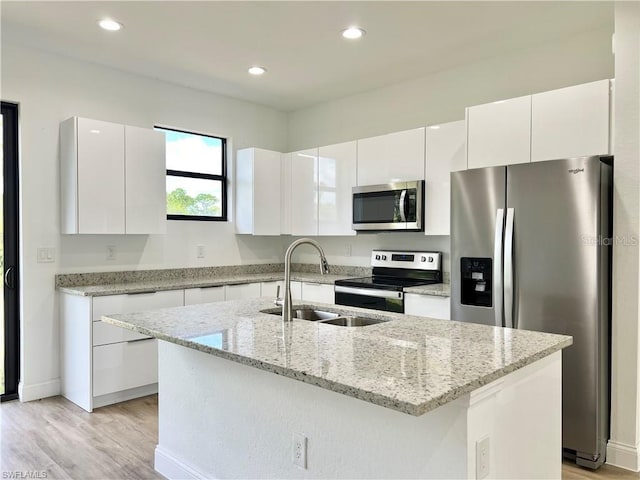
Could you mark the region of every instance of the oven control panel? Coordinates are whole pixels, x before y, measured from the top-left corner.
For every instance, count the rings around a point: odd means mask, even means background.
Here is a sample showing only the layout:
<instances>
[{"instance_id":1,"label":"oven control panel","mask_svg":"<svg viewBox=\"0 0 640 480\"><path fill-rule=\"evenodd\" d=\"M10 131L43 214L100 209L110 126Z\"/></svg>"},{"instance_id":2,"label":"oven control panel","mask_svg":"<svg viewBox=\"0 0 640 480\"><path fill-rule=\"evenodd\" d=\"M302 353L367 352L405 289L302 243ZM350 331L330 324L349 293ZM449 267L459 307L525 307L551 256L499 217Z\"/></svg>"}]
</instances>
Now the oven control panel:
<instances>
[{"instance_id":1,"label":"oven control panel","mask_svg":"<svg viewBox=\"0 0 640 480\"><path fill-rule=\"evenodd\" d=\"M441 266L442 256L441 252L402 251L378 250L373 250L371 256L371 266L376 267L397 268L423 270L440 270Z\"/></svg>"}]
</instances>

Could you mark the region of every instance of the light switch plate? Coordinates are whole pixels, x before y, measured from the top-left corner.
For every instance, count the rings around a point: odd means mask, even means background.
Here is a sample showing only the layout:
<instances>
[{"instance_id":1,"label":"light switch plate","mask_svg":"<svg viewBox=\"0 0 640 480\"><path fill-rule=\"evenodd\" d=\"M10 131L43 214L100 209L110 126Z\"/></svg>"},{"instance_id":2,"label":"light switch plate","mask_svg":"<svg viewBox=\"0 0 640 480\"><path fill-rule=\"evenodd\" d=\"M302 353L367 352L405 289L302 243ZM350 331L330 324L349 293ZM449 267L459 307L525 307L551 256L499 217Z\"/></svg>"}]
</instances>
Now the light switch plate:
<instances>
[{"instance_id":1,"label":"light switch plate","mask_svg":"<svg viewBox=\"0 0 640 480\"><path fill-rule=\"evenodd\" d=\"M55 262L55 248L51 247L37 247L37 263L51 263Z\"/></svg>"}]
</instances>

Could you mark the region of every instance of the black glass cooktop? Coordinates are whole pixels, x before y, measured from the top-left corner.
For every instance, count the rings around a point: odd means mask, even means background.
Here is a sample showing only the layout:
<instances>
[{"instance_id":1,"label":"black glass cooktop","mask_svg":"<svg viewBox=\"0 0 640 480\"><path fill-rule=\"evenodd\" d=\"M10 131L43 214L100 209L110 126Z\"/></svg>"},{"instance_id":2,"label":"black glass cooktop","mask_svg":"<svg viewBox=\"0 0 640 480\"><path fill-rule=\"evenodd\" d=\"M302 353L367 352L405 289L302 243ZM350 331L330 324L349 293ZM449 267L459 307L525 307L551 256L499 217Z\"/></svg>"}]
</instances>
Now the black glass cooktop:
<instances>
[{"instance_id":1,"label":"black glass cooktop","mask_svg":"<svg viewBox=\"0 0 640 480\"><path fill-rule=\"evenodd\" d=\"M389 290L402 291L403 288L436 283L439 281L435 280L402 278L389 276L374 275L376 276L347 279L336 280L335 284L338 285L365 288L376 288Z\"/></svg>"}]
</instances>

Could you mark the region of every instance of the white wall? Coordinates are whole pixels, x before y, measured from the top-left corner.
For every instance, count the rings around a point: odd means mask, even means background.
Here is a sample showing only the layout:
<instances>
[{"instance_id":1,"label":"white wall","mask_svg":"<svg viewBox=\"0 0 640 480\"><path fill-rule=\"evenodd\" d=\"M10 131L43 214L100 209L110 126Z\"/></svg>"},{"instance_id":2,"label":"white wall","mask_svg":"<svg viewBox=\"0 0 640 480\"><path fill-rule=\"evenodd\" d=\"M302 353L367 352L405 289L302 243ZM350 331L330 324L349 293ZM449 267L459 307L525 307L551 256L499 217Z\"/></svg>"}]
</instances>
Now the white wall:
<instances>
[{"instance_id":1,"label":"white wall","mask_svg":"<svg viewBox=\"0 0 640 480\"><path fill-rule=\"evenodd\" d=\"M161 124L231 137L233 149L254 146L283 151L286 146L286 115L273 109L246 102L189 89L87 63L14 45L2 37L2 99L19 102L21 135L20 190L22 236L21 269L21 333L23 337L21 355L22 399L29 399L56 394L59 387L59 355L57 305L55 299L54 274L64 272L122 270L219 265L280 261L282 257L282 242L279 238L269 239L234 236L232 223L196 222L169 222L168 235L102 236L60 236L58 164L58 129L60 121L75 115L145 127ZM55 247L57 255L56 262L49 264L36 264L37 246ZM106 245L116 245L117 261L106 262ZM204 260L195 259L197 244L205 245L207 256Z\"/></svg>"},{"instance_id":2,"label":"white wall","mask_svg":"<svg viewBox=\"0 0 640 480\"><path fill-rule=\"evenodd\" d=\"M614 215L614 238L627 239L628 244L614 244L613 289L611 436L607 451L607 462L637 471L640 471L640 330L638 325L640 309L640 250L637 243L640 236L640 5L636 2L617 2L615 12L615 70L616 76L615 118Z\"/></svg>"}]
</instances>

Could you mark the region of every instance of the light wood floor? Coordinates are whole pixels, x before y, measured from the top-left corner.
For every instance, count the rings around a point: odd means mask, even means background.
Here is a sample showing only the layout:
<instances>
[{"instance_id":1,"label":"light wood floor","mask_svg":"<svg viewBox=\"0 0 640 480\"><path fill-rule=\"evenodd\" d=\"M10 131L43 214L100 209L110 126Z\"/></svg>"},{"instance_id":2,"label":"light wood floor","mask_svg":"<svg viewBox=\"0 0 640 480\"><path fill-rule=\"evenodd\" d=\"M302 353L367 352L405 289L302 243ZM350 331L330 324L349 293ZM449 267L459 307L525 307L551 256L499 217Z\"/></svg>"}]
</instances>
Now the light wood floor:
<instances>
[{"instance_id":1,"label":"light wood floor","mask_svg":"<svg viewBox=\"0 0 640 480\"><path fill-rule=\"evenodd\" d=\"M63 398L57 397L31 402L21 403L17 401L4 403L0 405L0 469L3 473L1 478L7 478L6 472L46 472L46 479L76 479L81 480L160 479L164 478L153 470L153 454L157 439L157 396L155 395L98 409L90 414ZM562 479L567 480L640 480L640 474L605 465L596 472L565 463L562 470Z\"/></svg>"}]
</instances>

